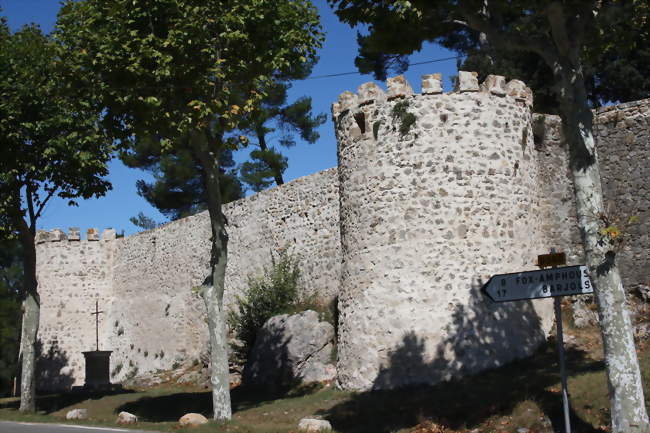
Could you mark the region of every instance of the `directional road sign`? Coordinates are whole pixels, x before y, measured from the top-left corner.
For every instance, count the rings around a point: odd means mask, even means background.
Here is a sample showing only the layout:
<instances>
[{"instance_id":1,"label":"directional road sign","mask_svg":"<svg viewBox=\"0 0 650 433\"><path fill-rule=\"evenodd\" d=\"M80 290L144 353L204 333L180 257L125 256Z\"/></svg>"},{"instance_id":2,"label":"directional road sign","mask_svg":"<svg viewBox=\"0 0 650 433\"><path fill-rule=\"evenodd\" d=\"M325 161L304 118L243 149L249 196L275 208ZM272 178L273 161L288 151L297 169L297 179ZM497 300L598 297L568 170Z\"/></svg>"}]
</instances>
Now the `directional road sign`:
<instances>
[{"instance_id":1,"label":"directional road sign","mask_svg":"<svg viewBox=\"0 0 650 433\"><path fill-rule=\"evenodd\" d=\"M495 275L484 285L483 290L493 301L500 302L574 295L593 293L593 287L588 275L587 266L582 265L507 274L501 274Z\"/></svg>"}]
</instances>

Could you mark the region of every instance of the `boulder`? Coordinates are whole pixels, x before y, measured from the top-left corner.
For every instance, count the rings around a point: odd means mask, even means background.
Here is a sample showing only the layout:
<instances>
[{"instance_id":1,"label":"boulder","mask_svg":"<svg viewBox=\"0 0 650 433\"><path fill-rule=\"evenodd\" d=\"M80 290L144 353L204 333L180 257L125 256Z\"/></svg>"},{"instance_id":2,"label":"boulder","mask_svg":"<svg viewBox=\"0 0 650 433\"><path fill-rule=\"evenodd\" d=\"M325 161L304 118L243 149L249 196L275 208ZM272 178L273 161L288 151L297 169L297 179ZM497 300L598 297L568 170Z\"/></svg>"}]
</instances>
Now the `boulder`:
<instances>
[{"instance_id":1,"label":"boulder","mask_svg":"<svg viewBox=\"0 0 650 433\"><path fill-rule=\"evenodd\" d=\"M180 426L190 427L194 427L208 423L208 419L202 415L197 413L187 413L180 418L179 421Z\"/></svg>"},{"instance_id":2,"label":"boulder","mask_svg":"<svg viewBox=\"0 0 650 433\"><path fill-rule=\"evenodd\" d=\"M88 418L88 413L87 409L79 408L78 409L74 409L67 412L66 415L66 420L84 420Z\"/></svg>"},{"instance_id":3,"label":"boulder","mask_svg":"<svg viewBox=\"0 0 650 433\"><path fill-rule=\"evenodd\" d=\"M299 421L298 429L305 432L324 432L331 431L332 429L330 422L326 420L317 419L309 418L304 418Z\"/></svg>"},{"instance_id":4,"label":"boulder","mask_svg":"<svg viewBox=\"0 0 650 433\"><path fill-rule=\"evenodd\" d=\"M118 414L118 417L116 423L119 424L134 424L138 422L138 417L130 413L126 412L123 411Z\"/></svg>"},{"instance_id":5,"label":"boulder","mask_svg":"<svg viewBox=\"0 0 650 433\"><path fill-rule=\"evenodd\" d=\"M331 324L319 321L318 314L314 311L308 310L298 314L292 315L285 314L273 317L267 321L257 334L256 340L243 372L243 383L247 385L262 386L288 386L302 383L321 382L334 380L336 376L335 367L329 363L334 341L334 329Z\"/></svg>"}]
</instances>

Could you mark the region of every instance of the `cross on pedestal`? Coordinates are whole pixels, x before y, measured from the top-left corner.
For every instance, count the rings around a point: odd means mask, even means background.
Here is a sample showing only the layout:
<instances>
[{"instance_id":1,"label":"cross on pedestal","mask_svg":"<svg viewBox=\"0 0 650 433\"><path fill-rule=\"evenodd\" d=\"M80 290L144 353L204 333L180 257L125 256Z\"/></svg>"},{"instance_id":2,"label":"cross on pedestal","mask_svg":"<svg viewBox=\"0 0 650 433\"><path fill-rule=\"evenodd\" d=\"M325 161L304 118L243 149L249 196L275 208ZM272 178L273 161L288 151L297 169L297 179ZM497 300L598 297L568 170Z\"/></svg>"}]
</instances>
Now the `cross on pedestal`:
<instances>
[{"instance_id":1,"label":"cross on pedestal","mask_svg":"<svg viewBox=\"0 0 650 433\"><path fill-rule=\"evenodd\" d=\"M98 322L99 314L104 313L103 311L99 311L98 308L98 301L96 301L96 307L95 312L92 312L91 315L95 315L96 317L96 351L99 351L98 338Z\"/></svg>"}]
</instances>

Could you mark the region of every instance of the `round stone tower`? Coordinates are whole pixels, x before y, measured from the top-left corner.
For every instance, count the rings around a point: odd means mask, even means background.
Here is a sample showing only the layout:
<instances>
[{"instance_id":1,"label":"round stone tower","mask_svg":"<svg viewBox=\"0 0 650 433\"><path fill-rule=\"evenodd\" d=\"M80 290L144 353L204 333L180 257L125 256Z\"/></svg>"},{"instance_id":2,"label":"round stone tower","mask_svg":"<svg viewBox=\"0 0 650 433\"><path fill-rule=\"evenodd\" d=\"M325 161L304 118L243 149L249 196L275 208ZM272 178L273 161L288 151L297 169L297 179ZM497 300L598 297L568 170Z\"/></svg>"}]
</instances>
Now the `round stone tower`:
<instances>
[{"instance_id":1,"label":"round stone tower","mask_svg":"<svg viewBox=\"0 0 650 433\"><path fill-rule=\"evenodd\" d=\"M535 269L535 256L548 251L540 218L537 164L531 125L532 92L522 82L491 75L480 86L474 73L459 72L457 91L443 94L440 74L424 75L421 94L415 94L403 76L388 79L386 92L372 82L360 86L357 95L346 91L332 107L338 143L341 236L343 263L339 310L338 378L340 387L359 390L391 388L420 383L434 383L495 366L531 354L544 339L551 325L552 301L493 304L479 290L492 274Z\"/></svg>"}]
</instances>

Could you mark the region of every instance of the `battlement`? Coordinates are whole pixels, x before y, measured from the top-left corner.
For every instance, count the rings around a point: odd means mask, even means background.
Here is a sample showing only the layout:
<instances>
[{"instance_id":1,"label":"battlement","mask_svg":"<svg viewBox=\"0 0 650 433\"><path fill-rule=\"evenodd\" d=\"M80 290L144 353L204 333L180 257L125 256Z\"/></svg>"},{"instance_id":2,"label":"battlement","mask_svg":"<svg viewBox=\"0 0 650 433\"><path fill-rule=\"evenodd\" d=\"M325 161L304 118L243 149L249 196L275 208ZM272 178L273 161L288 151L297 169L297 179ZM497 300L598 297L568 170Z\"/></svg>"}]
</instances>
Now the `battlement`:
<instances>
[{"instance_id":1,"label":"battlement","mask_svg":"<svg viewBox=\"0 0 650 433\"><path fill-rule=\"evenodd\" d=\"M338 101L332 105L332 116L336 122L340 117L350 112L355 113L358 108L373 104L378 105L391 100L416 96L410 84L403 75L386 79L387 92L373 82L368 82L360 85L356 94L349 91L344 92L339 96ZM479 92L506 98L512 98L530 108L533 103L533 93L522 81L514 79L507 82L504 76L490 75L481 83L478 82L478 76L477 72L459 71L455 88L450 94ZM422 76L421 95L443 95L442 74L436 73Z\"/></svg>"},{"instance_id":2,"label":"battlement","mask_svg":"<svg viewBox=\"0 0 650 433\"><path fill-rule=\"evenodd\" d=\"M66 241L73 242L82 241L80 228L76 227L70 227L67 234L62 230L57 228L50 231L42 230L38 230L35 236L35 244L41 244L49 242L62 242ZM117 235L116 231L111 228L106 229L101 232L96 228L88 228L86 232L86 237L85 241L110 241L116 239Z\"/></svg>"}]
</instances>

